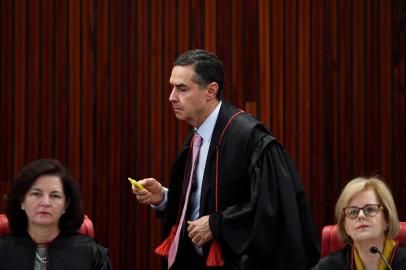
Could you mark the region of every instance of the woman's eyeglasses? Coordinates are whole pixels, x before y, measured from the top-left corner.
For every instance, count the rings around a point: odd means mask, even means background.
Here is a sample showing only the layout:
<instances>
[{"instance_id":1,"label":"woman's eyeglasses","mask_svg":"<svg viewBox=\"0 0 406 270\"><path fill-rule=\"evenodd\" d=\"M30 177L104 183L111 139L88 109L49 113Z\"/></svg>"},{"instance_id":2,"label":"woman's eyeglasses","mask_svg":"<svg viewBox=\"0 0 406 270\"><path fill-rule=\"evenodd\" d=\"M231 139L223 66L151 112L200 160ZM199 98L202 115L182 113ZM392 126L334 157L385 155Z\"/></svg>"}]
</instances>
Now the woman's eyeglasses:
<instances>
[{"instance_id":1,"label":"woman's eyeglasses","mask_svg":"<svg viewBox=\"0 0 406 270\"><path fill-rule=\"evenodd\" d=\"M365 216L373 217L374 216L379 212L379 210L382 206L378 204L367 204L361 208L354 206L349 206L344 208L344 213L347 218L353 219L357 218L361 210L362 210Z\"/></svg>"}]
</instances>

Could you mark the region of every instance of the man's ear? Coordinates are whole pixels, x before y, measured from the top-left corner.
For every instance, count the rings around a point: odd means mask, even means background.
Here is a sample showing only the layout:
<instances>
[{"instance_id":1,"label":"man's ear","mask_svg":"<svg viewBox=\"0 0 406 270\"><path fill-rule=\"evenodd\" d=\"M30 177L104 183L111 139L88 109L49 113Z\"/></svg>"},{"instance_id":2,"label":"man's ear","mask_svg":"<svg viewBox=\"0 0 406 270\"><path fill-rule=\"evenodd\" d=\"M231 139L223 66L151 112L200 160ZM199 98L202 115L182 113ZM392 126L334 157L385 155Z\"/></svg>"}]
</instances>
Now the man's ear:
<instances>
[{"instance_id":1,"label":"man's ear","mask_svg":"<svg viewBox=\"0 0 406 270\"><path fill-rule=\"evenodd\" d=\"M207 91L207 92L206 96L208 101L214 99L216 99L217 94L218 90L218 84L215 82L211 82L213 83L208 84L207 89L206 87Z\"/></svg>"}]
</instances>

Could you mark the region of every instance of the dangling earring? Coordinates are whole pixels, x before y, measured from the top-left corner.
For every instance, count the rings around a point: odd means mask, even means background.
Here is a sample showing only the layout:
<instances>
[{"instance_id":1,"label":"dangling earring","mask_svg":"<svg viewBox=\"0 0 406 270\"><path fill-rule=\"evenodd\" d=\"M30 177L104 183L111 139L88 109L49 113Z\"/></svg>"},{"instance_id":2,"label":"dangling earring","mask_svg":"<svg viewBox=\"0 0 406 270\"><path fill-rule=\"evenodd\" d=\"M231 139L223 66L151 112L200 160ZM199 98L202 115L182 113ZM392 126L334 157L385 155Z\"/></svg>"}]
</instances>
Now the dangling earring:
<instances>
[{"instance_id":1,"label":"dangling earring","mask_svg":"<svg viewBox=\"0 0 406 270\"><path fill-rule=\"evenodd\" d=\"M23 210L24 212L24 208L22 204L21 206L21 210Z\"/></svg>"},{"instance_id":2,"label":"dangling earring","mask_svg":"<svg viewBox=\"0 0 406 270\"><path fill-rule=\"evenodd\" d=\"M65 210L63 210L62 214L66 213L65 212Z\"/></svg>"}]
</instances>

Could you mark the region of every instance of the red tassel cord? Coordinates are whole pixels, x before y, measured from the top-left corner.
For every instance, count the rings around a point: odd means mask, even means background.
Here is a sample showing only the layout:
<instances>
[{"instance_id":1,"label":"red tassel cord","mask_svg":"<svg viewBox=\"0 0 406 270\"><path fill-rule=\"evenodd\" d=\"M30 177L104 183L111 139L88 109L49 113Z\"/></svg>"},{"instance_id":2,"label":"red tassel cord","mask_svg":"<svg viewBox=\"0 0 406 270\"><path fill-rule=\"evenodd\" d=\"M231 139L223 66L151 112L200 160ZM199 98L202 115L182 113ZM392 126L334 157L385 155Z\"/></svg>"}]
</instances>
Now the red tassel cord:
<instances>
[{"instance_id":1,"label":"red tassel cord","mask_svg":"<svg viewBox=\"0 0 406 270\"><path fill-rule=\"evenodd\" d=\"M161 256L166 257L168 256L169 250L172 242L175 236L177 229L177 225L174 225L172 228L170 233L168 237L155 249L155 253Z\"/></svg>"},{"instance_id":2,"label":"red tassel cord","mask_svg":"<svg viewBox=\"0 0 406 270\"><path fill-rule=\"evenodd\" d=\"M212 266L210 267L217 266L222 266L224 265L224 261L219 244L214 240L213 241L211 244L210 249L206 263L207 266Z\"/></svg>"}]
</instances>

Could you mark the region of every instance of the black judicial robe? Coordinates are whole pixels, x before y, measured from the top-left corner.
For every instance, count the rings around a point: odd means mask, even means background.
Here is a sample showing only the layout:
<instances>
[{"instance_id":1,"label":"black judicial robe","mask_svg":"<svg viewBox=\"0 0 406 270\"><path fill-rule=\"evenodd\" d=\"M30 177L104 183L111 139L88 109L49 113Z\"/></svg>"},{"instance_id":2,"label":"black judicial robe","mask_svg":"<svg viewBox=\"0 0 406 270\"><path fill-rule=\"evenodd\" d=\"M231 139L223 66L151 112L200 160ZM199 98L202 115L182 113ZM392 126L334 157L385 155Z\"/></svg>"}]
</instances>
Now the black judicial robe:
<instances>
[{"instance_id":1,"label":"black judicial robe","mask_svg":"<svg viewBox=\"0 0 406 270\"><path fill-rule=\"evenodd\" d=\"M319 244L317 235L314 229L310 208L296 168L285 150L259 121L245 113L239 115L228 127L220 145L218 145L221 134L228 121L239 110L223 101L215 126L207 158L203 179L200 204L200 216L210 215L209 222L214 238L220 245L225 262L223 269L260 269L264 266L268 269L278 270L283 269L307 269L316 264L319 258ZM169 235L170 229L177 221L180 206L186 190L187 184L183 182L189 147L192 133L187 138L183 149L173 166L165 215L165 238ZM215 207L216 185L216 147L219 147L218 208L218 212ZM206 260L210 246L210 242L203 247L204 260ZM179 250L177 259L185 259Z\"/></svg>"},{"instance_id":2,"label":"black judicial robe","mask_svg":"<svg viewBox=\"0 0 406 270\"><path fill-rule=\"evenodd\" d=\"M112 269L110 261L108 257L108 249L98 244L93 238L77 233L72 234L61 234L50 243L48 247L48 254L49 262L47 266L47 270L108 270ZM36 246L28 234L18 236L11 234L6 236L0 237L0 270L22 269L34 269Z\"/></svg>"},{"instance_id":3,"label":"black judicial robe","mask_svg":"<svg viewBox=\"0 0 406 270\"><path fill-rule=\"evenodd\" d=\"M322 258L316 266L311 269L314 270L356 270L353 260L352 252L352 248L349 244L342 249ZM402 245L398 245L394 250L394 253L391 260L389 262L393 270L406 270L406 247Z\"/></svg>"}]
</instances>

